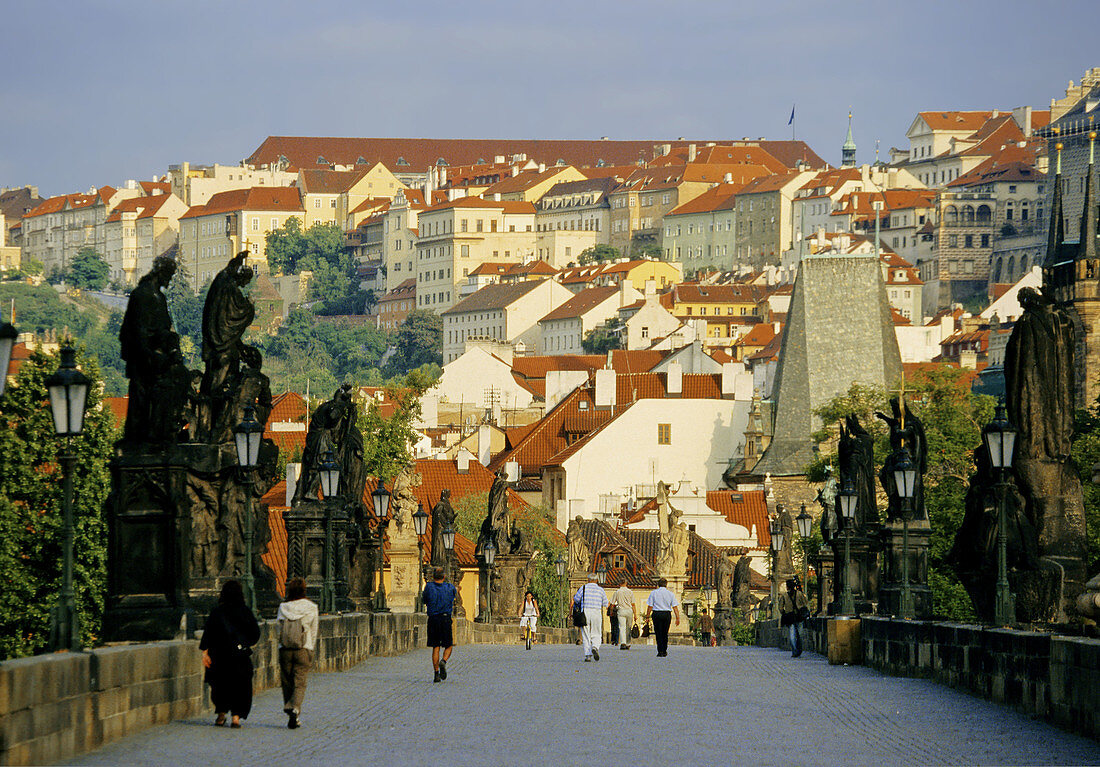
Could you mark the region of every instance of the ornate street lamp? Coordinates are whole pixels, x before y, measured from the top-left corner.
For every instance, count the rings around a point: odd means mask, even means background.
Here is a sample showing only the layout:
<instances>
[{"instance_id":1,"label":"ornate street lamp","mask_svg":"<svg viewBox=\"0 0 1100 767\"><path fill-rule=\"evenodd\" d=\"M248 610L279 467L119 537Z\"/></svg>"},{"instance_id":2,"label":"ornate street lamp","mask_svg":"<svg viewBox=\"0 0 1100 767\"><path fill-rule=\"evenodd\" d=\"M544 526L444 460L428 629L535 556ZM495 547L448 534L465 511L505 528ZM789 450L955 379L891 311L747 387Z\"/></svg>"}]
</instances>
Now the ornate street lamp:
<instances>
[{"instance_id":1,"label":"ornate street lamp","mask_svg":"<svg viewBox=\"0 0 1100 767\"><path fill-rule=\"evenodd\" d=\"M606 564L601 561L596 571L597 579L597 583L602 586L606 583L607 571Z\"/></svg>"},{"instance_id":2,"label":"ornate street lamp","mask_svg":"<svg viewBox=\"0 0 1100 767\"><path fill-rule=\"evenodd\" d=\"M245 488L245 522L243 531L245 550L245 566L242 578L249 606L253 613L256 609L252 553L254 536L252 501L254 477L253 471L258 464L259 450L263 432L263 427L255 418L253 406L249 405L245 409L244 419L234 428L236 454L242 482Z\"/></svg>"},{"instance_id":3,"label":"ornate street lamp","mask_svg":"<svg viewBox=\"0 0 1100 767\"><path fill-rule=\"evenodd\" d=\"M325 539L324 544L325 566L321 608L323 612L335 612L335 547L333 541L333 502L338 496L340 473L340 466L335 460L332 450L328 449L323 455L318 467L322 494L325 501Z\"/></svg>"},{"instance_id":4,"label":"ornate street lamp","mask_svg":"<svg viewBox=\"0 0 1100 767\"><path fill-rule=\"evenodd\" d=\"M486 586L486 597L487 601L486 618L485 623L491 623L492 613L492 571L497 551L492 538L489 538L483 547L483 556L486 566L487 581Z\"/></svg>"},{"instance_id":5,"label":"ornate street lamp","mask_svg":"<svg viewBox=\"0 0 1100 767\"><path fill-rule=\"evenodd\" d=\"M858 506L858 494L854 487L851 477L843 477L841 490L838 494L838 498L845 538L844 574L840 608L840 615L855 615L855 610L851 582L851 572L850 543Z\"/></svg>"},{"instance_id":6,"label":"ornate street lamp","mask_svg":"<svg viewBox=\"0 0 1100 767\"><path fill-rule=\"evenodd\" d=\"M555 561L556 570L559 580L559 618L562 628L566 628L566 623L564 607L565 582L564 578L567 561L562 553L559 554Z\"/></svg>"},{"instance_id":7,"label":"ornate street lamp","mask_svg":"<svg viewBox=\"0 0 1100 767\"><path fill-rule=\"evenodd\" d=\"M386 598L383 577L384 558L383 553L384 535L391 495L386 489L381 478L379 479L376 489L372 492L373 508L377 523L378 535L378 548L377 552L378 566L378 585L375 595L375 611L381 613L390 612L386 602Z\"/></svg>"},{"instance_id":8,"label":"ornate street lamp","mask_svg":"<svg viewBox=\"0 0 1100 767\"><path fill-rule=\"evenodd\" d=\"M418 584L417 603L419 604L421 600L424 588L423 580L424 568L423 562L424 558L424 537L427 531L428 520L429 516L424 510L422 503L418 503L418 510L412 515L418 546Z\"/></svg>"},{"instance_id":9,"label":"ornate street lamp","mask_svg":"<svg viewBox=\"0 0 1100 767\"><path fill-rule=\"evenodd\" d=\"M750 621L754 623L758 620L760 609L758 605L754 605L749 611L749 615Z\"/></svg>"},{"instance_id":10,"label":"ornate street lamp","mask_svg":"<svg viewBox=\"0 0 1100 767\"><path fill-rule=\"evenodd\" d=\"M992 467L997 473L998 517L998 576L996 586L994 609L994 622L1000 626L1015 624L1015 608L1014 597L1010 590L1007 575L1007 546L1006 497L1008 490L1006 479L1013 463L1016 431L1006 417L1003 399L998 403L994 418L983 430L983 437L991 462Z\"/></svg>"},{"instance_id":11,"label":"ornate street lamp","mask_svg":"<svg viewBox=\"0 0 1100 767\"><path fill-rule=\"evenodd\" d=\"M772 554L771 579L771 611L773 619L779 619L778 604L778 592L777 569L778 554L783 545L784 534L778 516L773 517L770 523L770 535Z\"/></svg>"},{"instance_id":12,"label":"ornate street lamp","mask_svg":"<svg viewBox=\"0 0 1100 767\"><path fill-rule=\"evenodd\" d=\"M55 650L67 649L77 651L81 649L80 631L73 590L73 561L74 531L72 505L73 486L72 475L76 459L71 447L71 438L82 434L86 402L90 380L76 368L76 352L67 341L60 351L60 368L44 381L48 390L56 436L65 438L64 447L59 455L63 476L63 576L61 600L51 613L51 647Z\"/></svg>"},{"instance_id":13,"label":"ornate street lamp","mask_svg":"<svg viewBox=\"0 0 1100 767\"><path fill-rule=\"evenodd\" d=\"M796 518L796 523L802 543L803 575L802 583L804 589L808 589L808 558L806 544L812 532L813 518L807 511L805 504L803 502L800 513Z\"/></svg>"},{"instance_id":14,"label":"ornate street lamp","mask_svg":"<svg viewBox=\"0 0 1100 767\"><path fill-rule=\"evenodd\" d=\"M902 502L901 514L903 523L902 569L902 587L899 613L902 619L912 619L914 615L910 585L909 572L908 522L912 512L911 505L915 490L916 476L916 468L912 462L908 449L903 446L900 451L898 459L894 467L895 484Z\"/></svg>"},{"instance_id":15,"label":"ornate street lamp","mask_svg":"<svg viewBox=\"0 0 1100 767\"><path fill-rule=\"evenodd\" d=\"M18 335L16 328L10 323L3 321L0 325L0 396L3 396L14 345Z\"/></svg>"}]
</instances>

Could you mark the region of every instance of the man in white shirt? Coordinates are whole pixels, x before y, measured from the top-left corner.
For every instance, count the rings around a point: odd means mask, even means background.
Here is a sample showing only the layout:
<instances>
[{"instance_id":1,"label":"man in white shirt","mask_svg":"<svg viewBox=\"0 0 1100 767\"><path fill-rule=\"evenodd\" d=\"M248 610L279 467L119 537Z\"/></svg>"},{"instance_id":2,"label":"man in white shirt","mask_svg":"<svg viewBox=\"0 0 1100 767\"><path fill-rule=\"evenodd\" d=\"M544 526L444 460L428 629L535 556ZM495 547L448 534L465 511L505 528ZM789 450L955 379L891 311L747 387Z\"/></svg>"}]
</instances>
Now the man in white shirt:
<instances>
[{"instance_id":1,"label":"man in white shirt","mask_svg":"<svg viewBox=\"0 0 1100 767\"><path fill-rule=\"evenodd\" d=\"M621 650L626 650L630 648L631 630L636 612L633 593L624 582L613 594L611 601L615 608L618 625L618 633Z\"/></svg>"},{"instance_id":2,"label":"man in white shirt","mask_svg":"<svg viewBox=\"0 0 1100 767\"><path fill-rule=\"evenodd\" d=\"M610 604L605 591L598 583L596 573L591 573L588 577L588 582L577 591L573 599L574 604L580 604L586 619L586 625L579 628L584 648L584 662L599 661L599 648L601 643L603 623L603 613L606 607Z\"/></svg>"},{"instance_id":3,"label":"man in white shirt","mask_svg":"<svg viewBox=\"0 0 1100 767\"><path fill-rule=\"evenodd\" d=\"M658 581L658 588L651 592L647 600L647 610L645 618L649 620L652 616L653 629L655 633L658 657L667 657L668 634L673 614L675 614L676 626L680 624L679 602L675 594L667 588L667 579L661 577Z\"/></svg>"}]
</instances>

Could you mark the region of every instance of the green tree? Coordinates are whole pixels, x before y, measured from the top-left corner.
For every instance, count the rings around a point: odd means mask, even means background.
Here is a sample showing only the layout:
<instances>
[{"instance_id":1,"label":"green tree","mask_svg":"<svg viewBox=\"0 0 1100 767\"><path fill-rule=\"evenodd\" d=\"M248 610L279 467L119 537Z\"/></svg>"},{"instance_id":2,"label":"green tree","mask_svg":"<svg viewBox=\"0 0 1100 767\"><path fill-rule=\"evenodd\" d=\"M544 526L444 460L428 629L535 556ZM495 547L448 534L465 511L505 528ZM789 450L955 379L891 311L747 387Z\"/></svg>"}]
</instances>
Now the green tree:
<instances>
[{"instance_id":1,"label":"green tree","mask_svg":"<svg viewBox=\"0 0 1100 767\"><path fill-rule=\"evenodd\" d=\"M1086 518L1087 559L1086 568L1088 573L1094 573L1100 566L1100 485L1093 481L1094 466L1100 463L1100 420L1095 405L1093 410L1081 410L1076 413L1075 431L1072 446L1072 456L1077 468L1083 487Z\"/></svg>"},{"instance_id":2,"label":"green tree","mask_svg":"<svg viewBox=\"0 0 1100 767\"><path fill-rule=\"evenodd\" d=\"M636 240L631 243L630 255L634 258L642 258L661 259L664 254L659 244L651 242L643 242Z\"/></svg>"},{"instance_id":3,"label":"green tree","mask_svg":"<svg viewBox=\"0 0 1100 767\"><path fill-rule=\"evenodd\" d=\"M386 387L387 399L396 406L394 412L387 417L383 415L377 401L373 400L359 416L358 424L364 436L364 463L369 475L388 481L412 462L411 446L419 438L412 425L421 415L420 398L434 382L428 380L416 370L406 376L400 387Z\"/></svg>"},{"instance_id":4,"label":"green tree","mask_svg":"<svg viewBox=\"0 0 1100 767\"><path fill-rule=\"evenodd\" d=\"M18 657L41 651L48 641L49 614L61 591L62 545L62 487L58 457L63 444L54 435L44 381L59 365L59 356L35 352L22 366L0 402L0 464L5 468L0 474L0 584L0 657ZM83 434L70 442L76 458L73 482L73 512L75 528L74 583L83 641L94 646L100 634L106 576L106 527L103 510L110 483L108 466L116 434L109 411L99 407L99 372L95 360L81 353L77 362L91 381Z\"/></svg>"},{"instance_id":5,"label":"green tree","mask_svg":"<svg viewBox=\"0 0 1100 767\"><path fill-rule=\"evenodd\" d=\"M303 243L304 237L301 226L301 221L296 217L289 217L282 227L269 232L265 238L265 254L272 274L292 274L297 272L296 265L303 252L304 247Z\"/></svg>"},{"instance_id":6,"label":"green tree","mask_svg":"<svg viewBox=\"0 0 1100 767\"><path fill-rule=\"evenodd\" d=\"M620 257L620 252L618 249L606 244L600 243L585 249L580 254L578 258L578 264L583 265L596 262L613 261Z\"/></svg>"},{"instance_id":7,"label":"green tree","mask_svg":"<svg viewBox=\"0 0 1100 767\"><path fill-rule=\"evenodd\" d=\"M589 354L603 354L610 350L622 348L621 336L613 328L609 321L596 326L583 336L581 344L583 351Z\"/></svg>"},{"instance_id":8,"label":"green tree","mask_svg":"<svg viewBox=\"0 0 1100 767\"><path fill-rule=\"evenodd\" d=\"M425 310L413 310L399 327L394 340L394 353L386 367L392 373L401 373L430 363L442 364L442 318L433 312Z\"/></svg>"},{"instance_id":9,"label":"green tree","mask_svg":"<svg viewBox=\"0 0 1100 767\"><path fill-rule=\"evenodd\" d=\"M208 285L196 293L194 289L192 274L183 261L177 261L177 270L165 291L165 295L175 331L181 337L181 350L186 346L190 349L189 364L197 364L197 356L202 344L202 324L204 304ZM190 339L190 345L184 343L184 339Z\"/></svg>"},{"instance_id":10,"label":"green tree","mask_svg":"<svg viewBox=\"0 0 1100 767\"><path fill-rule=\"evenodd\" d=\"M65 272L65 280L75 287L79 288L99 291L106 287L109 276L109 267L101 255L92 247L86 246L81 248L74 256Z\"/></svg>"}]
</instances>

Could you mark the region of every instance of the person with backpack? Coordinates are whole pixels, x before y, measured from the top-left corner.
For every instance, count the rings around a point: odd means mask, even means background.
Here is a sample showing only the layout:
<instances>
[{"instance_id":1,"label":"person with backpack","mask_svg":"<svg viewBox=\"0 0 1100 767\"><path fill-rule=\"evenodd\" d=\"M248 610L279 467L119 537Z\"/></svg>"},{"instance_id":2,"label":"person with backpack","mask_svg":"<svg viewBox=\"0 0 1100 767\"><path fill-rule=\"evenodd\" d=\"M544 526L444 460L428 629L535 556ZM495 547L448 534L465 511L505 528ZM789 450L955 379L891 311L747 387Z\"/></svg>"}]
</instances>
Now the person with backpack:
<instances>
[{"instance_id":1,"label":"person with backpack","mask_svg":"<svg viewBox=\"0 0 1100 767\"><path fill-rule=\"evenodd\" d=\"M787 591L779 595L778 605L781 616L781 625L788 627L792 656L796 658L802 654L802 648L800 632L800 624L809 617L809 607L807 599L802 591L801 584L797 576L786 581Z\"/></svg>"},{"instance_id":2,"label":"person with backpack","mask_svg":"<svg viewBox=\"0 0 1100 767\"><path fill-rule=\"evenodd\" d=\"M202 662L205 669L205 681L211 686L211 698L216 714L215 726L225 726L227 712L232 714L231 728L241 728L241 719L246 719L251 709L253 668L251 657L252 647L259 640L260 630L256 618L245 603L243 589L239 581L229 579L222 587L217 606L212 609L204 625L199 647L203 651Z\"/></svg>"},{"instance_id":3,"label":"person with backpack","mask_svg":"<svg viewBox=\"0 0 1100 767\"><path fill-rule=\"evenodd\" d=\"M293 578L286 585L286 600L279 605L277 613L279 632L279 665L285 712L288 716L288 728L295 729L300 726L299 715L307 684L307 675L313 663L318 632L319 614L317 605L306 597L306 582L300 578Z\"/></svg>"},{"instance_id":4,"label":"person with backpack","mask_svg":"<svg viewBox=\"0 0 1100 767\"><path fill-rule=\"evenodd\" d=\"M435 567L433 573L433 581L425 585L422 601L427 614L427 645L433 649L432 658L434 675L433 682L437 683L447 678L447 663L453 650L453 636L452 615L456 592L454 585L445 581L445 573L443 567Z\"/></svg>"}]
</instances>

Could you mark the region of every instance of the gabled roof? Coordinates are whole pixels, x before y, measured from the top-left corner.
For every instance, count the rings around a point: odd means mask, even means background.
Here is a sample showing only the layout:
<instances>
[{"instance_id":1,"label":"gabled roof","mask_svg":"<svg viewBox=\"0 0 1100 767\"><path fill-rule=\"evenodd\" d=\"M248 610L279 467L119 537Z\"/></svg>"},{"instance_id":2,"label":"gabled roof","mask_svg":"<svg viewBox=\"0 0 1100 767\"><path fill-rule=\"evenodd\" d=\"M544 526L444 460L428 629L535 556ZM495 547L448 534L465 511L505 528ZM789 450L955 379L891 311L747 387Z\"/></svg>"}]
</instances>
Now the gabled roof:
<instances>
[{"instance_id":1,"label":"gabled roof","mask_svg":"<svg viewBox=\"0 0 1100 767\"><path fill-rule=\"evenodd\" d=\"M166 195L171 193L171 184L168 182L146 181L139 181L139 185L146 196Z\"/></svg>"},{"instance_id":2,"label":"gabled roof","mask_svg":"<svg viewBox=\"0 0 1100 767\"><path fill-rule=\"evenodd\" d=\"M777 331L772 323L765 323L761 322L752 326L749 331L735 342L733 346L748 347L767 347L777 335Z\"/></svg>"},{"instance_id":3,"label":"gabled roof","mask_svg":"<svg viewBox=\"0 0 1100 767\"><path fill-rule=\"evenodd\" d=\"M537 288L543 283L536 281L521 281L516 283L487 285L464 299L454 306L442 313L445 316L480 311L505 309Z\"/></svg>"},{"instance_id":4,"label":"gabled roof","mask_svg":"<svg viewBox=\"0 0 1100 767\"><path fill-rule=\"evenodd\" d=\"M487 196L495 194L508 194L526 191L536 185L552 179L567 170L568 166L552 166L541 171L535 170L522 171L513 176L509 175L489 187L484 191L483 195Z\"/></svg>"},{"instance_id":5,"label":"gabled roof","mask_svg":"<svg viewBox=\"0 0 1100 767\"><path fill-rule=\"evenodd\" d=\"M543 275L550 276L557 274L559 270L554 267L544 260L539 259L537 260L514 264L504 272L503 278L514 278Z\"/></svg>"},{"instance_id":6,"label":"gabled roof","mask_svg":"<svg viewBox=\"0 0 1100 767\"><path fill-rule=\"evenodd\" d=\"M659 576L654 565L656 557L648 558L633 545L624 535L625 531L619 532L602 520L587 519L579 521L579 528L584 539L593 555L591 565L594 571L603 555L607 571L605 587L616 587L625 583L630 588L654 588ZM612 567L612 562L605 556L614 553L626 555L626 568Z\"/></svg>"},{"instance_id":7,"label":"gabled roof","mask_svg":"<svg viewBox=\"0 0 1100 767\"><path fill-rule=\"evenodd\" d=\"M468 273L468 276L495 275L502 275L511 267L515 265L514 262L484 262Z\"/></svg>"},{"instance_id":8,"label":"gabled roof","mask_svg":"<svg viewBox=\"0 0 1100 767\"><path fill-rule=\"evenodd\" d=\"M686 303L726 304L739 303L750 303L755 304L764 298L764 291L758 286L738 284L716 285L702 285L698 283L680 283L672 287L671 294L674 305Z\"/></svg>"},{"instance_id":9,"label":"gabled roof","mask_svg":"<svg viewBox=\"0 0 1100 767\"><path fill-rule=\"evenodd\" d=\"M304 169L299 172L299 186L304 194L339 194L345 192L366 175L367 170L340 171L316 169Z\"/></svg>"},{"instance_id":10,"label":"gabled roof","mask_svg":"<svg viewBox=\"0 0 1100 767\"><path fill-rule=\"evenodd\" d=\"M947 184L948 187L964 187L996 182L1042 182L1046 180L1047 175L1035 167L1038 151L1038 144L1029 144L1024 147L1013 144L1006 147L974 168Z\"/></svg>"},{"instance_id":11,"label":"gabled roof","mask_svg":"<svg viewBox=\"0 0 1100 767\"><path fill-rule=\"evenodd\" d=\"M738 193L743 195L772 192L780 191L786 186L796 180L799 172L791 172L793 173L771 175L756 179L743 187Z\"/></svg>"},{"instance_id":12,"label":"gabled roof","mask_svg":"<svg viewBox=\"0 0 1100 767\"><path fill-rule=\"evenodd\" d=\"M120 201L105 221L108 222L122 221L122 213L136 213L136 218L141 219L155 217L170 197L170 194L153 195L155 196L130 198Z\"/></svg>"},{"instance_id":13,"label":"gabled roof","mask_svg":"<svg viewBox=\"0 0 1100 767\"><path fill-rule=\"evenodd\" d=\"M301 423L305 424L308 416L306 403L303 397L295 392L286 392L273 398L271 411L268 417L266 425L270 428L270 424L284 422Z\"/></svg>"},{"instance_id":14,"label":"gabled roof","mask_svg":"<svg viewBox=\"0 0 1100 767\"><path fill-rule=\"evenodd\" d=\"M241 211L254 211L267 212L271 211L300 212L304 211L298 187L278 187L256 186L250 188L224 191L214 194L205 205L193 206L180 218L185 219L203 216Z\"/></svg>"},{"instance_id":15,"label":"gabled roof","mask_svg":"<svg viewBox=\"0 0 1100 767\"><path fill-rule=\"evenodd\" d=\"M929 111L918 112L918 116L934 131L953 131L973 133L981 128L992 116L992 111L987 110L979 111L945 111L941 112Z\"/></svg>"},{"instance_id":16,"label":"gabled roof","mask_svg":"<svg viewBox=\"0 0 1100 767\"><path fill-rule=\"evenodd\" d=\"M408 278L394 287L383 296L378 299L379 303L397 300L407 299L412 296L415 296L416 288L416 278Z\"/></svg>"},{"instance_id":17,"label":"gabled roof","mask_svg":"<svg viewBox=\"0 0 1100 767\"><path fill-rule=\"evenodd\" d=\"M582 317L620 292L617 286L608 286L606 287L594 287L585 289L540 319L539 323L563 319Z\"/></svg>"},{"instance_id":18,"label":"gabled roof","mask_svg":"<svg viewBox=\"0 0 1100 767\"><path fill-rule=\"evenodd\" d=\"M708 190L692 200L678 206L666 214L665 218L674 216L730 210L734 209L737 193L745 184L730 184L722 183Z\"/></svg>"}]
</instances>

